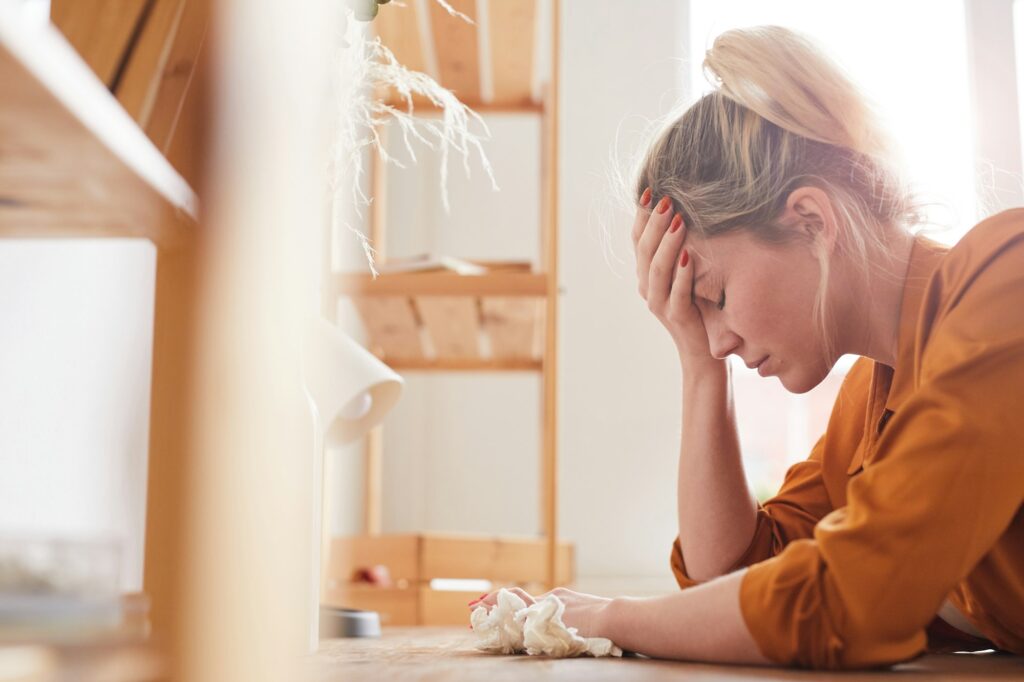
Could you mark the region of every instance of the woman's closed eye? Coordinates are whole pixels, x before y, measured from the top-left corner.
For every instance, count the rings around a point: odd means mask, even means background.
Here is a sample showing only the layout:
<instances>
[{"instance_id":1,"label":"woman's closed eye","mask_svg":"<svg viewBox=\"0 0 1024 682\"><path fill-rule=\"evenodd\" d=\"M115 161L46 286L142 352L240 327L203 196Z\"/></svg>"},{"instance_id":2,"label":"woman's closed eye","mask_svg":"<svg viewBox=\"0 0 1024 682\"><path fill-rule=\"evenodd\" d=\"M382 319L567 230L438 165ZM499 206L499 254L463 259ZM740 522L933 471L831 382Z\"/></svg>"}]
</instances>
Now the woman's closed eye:
<instances>
[{"instance_id":1,"label":"woman's closed eye","mask_svg":"<svg viewBox=\"0 0 1024 682\"><path fill-rule=\"evenodd\" d=\"M707 296L697 295L691 291L691 296L693 303L698 300L703 301L710 305L712 305L719 310L723 310L725 305L726 297L724 288L723 288L717 301Z\"/></svg>"}]
</instances>

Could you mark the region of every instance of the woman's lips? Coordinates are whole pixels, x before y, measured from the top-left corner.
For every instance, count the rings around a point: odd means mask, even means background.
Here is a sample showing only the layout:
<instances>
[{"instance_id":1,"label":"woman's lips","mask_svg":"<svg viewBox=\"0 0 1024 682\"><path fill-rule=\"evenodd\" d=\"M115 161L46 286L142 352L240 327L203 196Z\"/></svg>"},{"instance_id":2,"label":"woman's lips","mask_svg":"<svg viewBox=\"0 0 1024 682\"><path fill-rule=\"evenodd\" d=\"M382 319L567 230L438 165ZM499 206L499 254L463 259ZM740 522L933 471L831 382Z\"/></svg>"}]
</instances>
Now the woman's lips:
<instances>
[{"instance_id":1,"label":"woman's lips","mask_svg":"<svg viewBox=\"0 0 1024 682\"><path fill-rule=\"evenodd\" d=\"M759 375L763 377L766 376L766 368L767 362L770 356L765 356L755 367Z\"/></svg>"}]
</instances>

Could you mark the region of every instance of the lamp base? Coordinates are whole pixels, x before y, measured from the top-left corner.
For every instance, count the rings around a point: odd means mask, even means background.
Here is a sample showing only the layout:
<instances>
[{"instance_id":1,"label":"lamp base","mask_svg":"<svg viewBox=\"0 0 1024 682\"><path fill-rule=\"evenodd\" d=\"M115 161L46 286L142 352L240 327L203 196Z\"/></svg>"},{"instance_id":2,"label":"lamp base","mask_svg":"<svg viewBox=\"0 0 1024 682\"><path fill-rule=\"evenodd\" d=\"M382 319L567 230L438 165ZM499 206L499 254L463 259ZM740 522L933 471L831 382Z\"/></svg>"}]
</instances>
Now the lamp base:
<instances>
[{"instance_id":1,"label":"lamp base","mask_svg":"<svg viewBox=\"0 0 1024 682\"><path fill-rule=\"evenodd\" d=\"M378 612L326 606L320 606L320 639L351 637L379 637L381 633L380 618Z\"/></svg>"}]
</instances>

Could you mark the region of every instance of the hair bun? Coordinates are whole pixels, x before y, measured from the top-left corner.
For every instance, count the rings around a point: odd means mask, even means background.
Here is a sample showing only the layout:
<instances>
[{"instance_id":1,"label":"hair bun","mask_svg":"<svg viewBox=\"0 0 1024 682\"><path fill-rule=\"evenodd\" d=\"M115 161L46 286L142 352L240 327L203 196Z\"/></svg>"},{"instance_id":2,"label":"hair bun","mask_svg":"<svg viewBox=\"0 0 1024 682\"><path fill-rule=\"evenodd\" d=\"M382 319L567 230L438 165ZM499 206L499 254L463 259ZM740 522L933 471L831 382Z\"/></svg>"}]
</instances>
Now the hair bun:
<instances>
[{"instance_id":1,"label":"hair bun","mask_svg":"<svg viewBox=\"0 0 1024 682\"><path fill-rule=\"evenodd\" d=\"M816 141L843 147L877 158L885 156L889 147L870 105L843 69L809 38L797 32L778 26L759 26L726 31L716 38L703 63L705 71L722 95L751 110L781 128Z\"/></svg>"}]
</instances>

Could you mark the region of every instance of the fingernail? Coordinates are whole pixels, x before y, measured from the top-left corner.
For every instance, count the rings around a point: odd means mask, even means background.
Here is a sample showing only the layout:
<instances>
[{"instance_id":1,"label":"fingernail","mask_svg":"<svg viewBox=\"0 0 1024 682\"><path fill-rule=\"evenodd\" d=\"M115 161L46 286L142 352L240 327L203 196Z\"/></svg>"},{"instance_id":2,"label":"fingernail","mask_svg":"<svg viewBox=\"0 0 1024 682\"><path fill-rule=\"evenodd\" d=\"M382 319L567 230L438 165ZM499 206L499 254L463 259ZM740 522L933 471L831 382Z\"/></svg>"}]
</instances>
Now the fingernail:
<instances>
[{"instance_id":1,"label":"fingernail","mask_svg":"<svg viewBox=\"0 0 1024 682\"><path fill-rule=\"evenodd\" d=\"M671 203L670 199L666 196L661 199L657 207L657 211L659 214L663 214L667 212L669 207Z\"/></svg>"},{"instance_id":2,"label":"fingernail","mask_svg":"<svg viewBox=\"0 0 1024 682\"><path fill-rule=\"evenodd\" d=\"M651 189L647 187L642 194L640 201L640 205L644 207L648 206L651 198Z\"/></svg>"},{"instance_id":3,"label":"fingernail","mask_svg":"<svg viewBox=\"0 0 1024 682\"><path fill-rule=\"evenodd\" d=\"M685 267L689 260L688 251L684 248L680 260L680 267Z\"/></svg>"},{"instance_id":4,"label":"fingernail","mask_svg":"<svg viewBox=\"0 0 1024 682\"><path fill-rule=\"evenodd\" d=\"M682 223L682 215L677 213L672 220L670 225L669 232L673 233L677 231L680 227Z\"/></svg>"}]
</instances>

